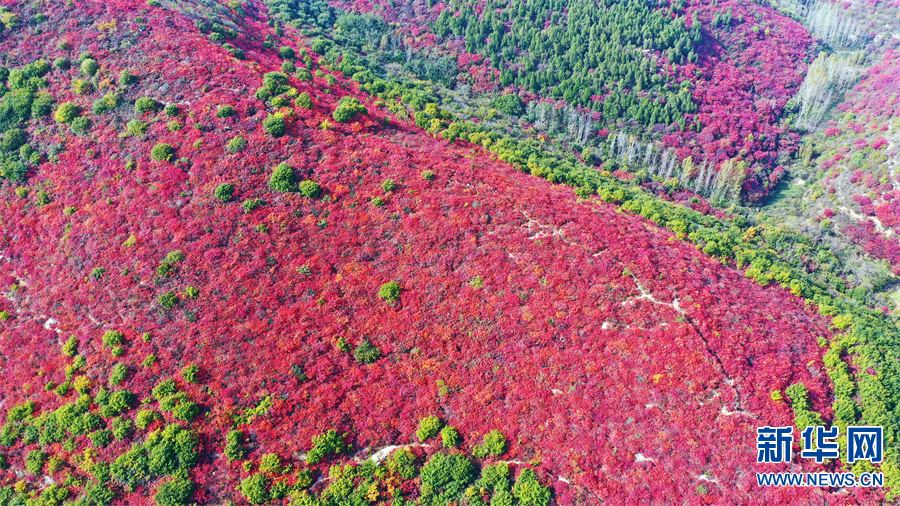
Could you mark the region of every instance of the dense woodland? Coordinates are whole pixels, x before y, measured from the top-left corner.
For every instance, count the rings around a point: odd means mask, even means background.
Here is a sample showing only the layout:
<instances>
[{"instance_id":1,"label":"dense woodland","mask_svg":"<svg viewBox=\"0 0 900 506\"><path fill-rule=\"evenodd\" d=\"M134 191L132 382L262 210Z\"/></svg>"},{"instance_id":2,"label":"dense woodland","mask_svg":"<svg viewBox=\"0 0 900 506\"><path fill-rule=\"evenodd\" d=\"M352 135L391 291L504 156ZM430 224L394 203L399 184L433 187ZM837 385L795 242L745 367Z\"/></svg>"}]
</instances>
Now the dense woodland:
<instances>
[{"instance_id":1,"label":"dense woodland","mask_svg":"<svg viewBox=\"0 0 900 506\"><path fill-rule=\"evenodd\" d=\"M888 49L873 68L860 46L883 49L885 40L818 4L787 5L784 13L762 4L610 2L603 11L581 1L497 2L122 0L111 3L75 0L70 5L0 2L0 270L0 506L77 504L522 505L684 502L694 504L868 504L897 498L900 453L889 443L883 464L888 489L760 488L752 478L757 471L875 471L868 463L795 461L778 469L754 461L757 426L880 424L890 443L900 437L900 328L873 293L891 290L897 268L866 277L844 259L847 250L897 260L893 195L898 57ZM846 236L846 251L790 223L735 206L773 192L790 206L793 193L775 191L788 169L797 178L801 169L822 174L808 187L854 202L821 209L812 222ZM859 223L839 223L839 214L858 210Z\"/></svg>"}]
</instances>

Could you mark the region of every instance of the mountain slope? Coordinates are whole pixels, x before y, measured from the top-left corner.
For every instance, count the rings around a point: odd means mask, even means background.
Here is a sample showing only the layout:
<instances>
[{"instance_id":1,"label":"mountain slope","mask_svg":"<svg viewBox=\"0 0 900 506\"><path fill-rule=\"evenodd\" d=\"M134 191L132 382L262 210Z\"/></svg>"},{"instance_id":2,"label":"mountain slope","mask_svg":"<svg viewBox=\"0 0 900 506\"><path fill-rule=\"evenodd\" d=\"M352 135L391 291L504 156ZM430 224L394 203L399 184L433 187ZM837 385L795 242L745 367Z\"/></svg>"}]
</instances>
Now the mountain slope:
<instances>
[{"instance_id":1,"label":"mountain slope","mask_svg":"<svg viewBox=\"0 0 900 506\"><path fill-rule=\"evenodd\" d=\"M263 476L273 497L285 478L264 463L271 452L290 468L290 484L300 496L303 472L311 472L313 494L338 503L333 485L342 479L327 468L351 456L311 459L311 440L336 428L360 458L383 446L411 444L419 420L436 415L459 430L462 450L471 454L485 433L499 429L510 444L507 453L480 457L485 465L503 461L535 469L560 504L656 502L725 503L865 503L876 498L867 492L756 487L754 472L777 469L755 462L755 427L792 425L793 412L779 394L797 382L808 387L812 409L827 414L832 398L818 342L833 337L829 320L779 286L762 287L642 218L515 170L476 145L442 141L395 117L345 80L321 69L301 39L277 38L258 5L123 2L105 5L76 1L72 7L45 6L46 20L37 21L27 6L20 8L21 25L4 31L0 51L14 71L38 59L70 58L71 68L56 66L42 75L57 112L69 101L91 125L43 114L19 123L37 154L23 181L4 182L1 248L5 294L0 334L1 453L10 466L0 476L4 497L52 493L96 500L104 486L118 505L159 502L167 483L193 482L188 498L201 503L256 502L249 478ZM196 445L181 435L177 464L138 469L132 443L154 455L167 425L197 435ZM263 45L265 35L297 52L296 67L311 67L311 81L267 75L284 63L277 50ZM334 119L343 97L356 97L367 109L343 123ZM239 429L250 452L230 462L227 435ZM415 480L401 489L407 498L430 497ZM434 441L416 450L423 461L438 449ZM277 94L267 102L253 96L260 85ZM105 445L92 435L107 428L115 437ZM375 501L389 502L388 489L376 487ZM301 106L300 93L308 93L313 109ZM120 80L123 68L138 78Z\"/></svg>"}]
</instances>

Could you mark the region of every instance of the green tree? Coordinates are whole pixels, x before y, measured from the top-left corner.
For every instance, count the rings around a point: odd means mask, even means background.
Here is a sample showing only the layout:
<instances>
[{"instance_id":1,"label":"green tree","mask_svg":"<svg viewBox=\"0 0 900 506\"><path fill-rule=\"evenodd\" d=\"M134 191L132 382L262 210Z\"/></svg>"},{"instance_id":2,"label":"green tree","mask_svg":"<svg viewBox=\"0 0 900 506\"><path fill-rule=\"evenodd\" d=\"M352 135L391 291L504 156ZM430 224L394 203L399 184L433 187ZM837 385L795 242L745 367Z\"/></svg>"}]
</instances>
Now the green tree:
<instances>
[{"instance_id":1,"label":"green tree","mask_svg":"<svg viewBox=\"0 0 900 506\"><path fill-rule=\"evenodd\" d=\"M81 64L80 69L82 73L88 76L94 76L97 72L99 70L99 66L95 60L89 58L82 61Z\"/></svg>"},{"instance_id":2,"label":"green tree","mask_svg":"<svg viewBox=\"0 0 900 506\"><path fill-rule=\"evenodd\" d=\"M524 103L518 95L503 95L494 100L494 107L508 115L519 116L525 113Z\"/></svg>"},{"instance_id":3,"label":"green tree","mask_svg":"<svg viewBox=\"0 0 900 506\"><path fill-rule=\"evenodd\" d=\"M149 97L141 97L136 100L135 105L135 109L138 114L144 114L156 112L160 109L160 103L154 99Z\"/></svg>"},{"instance_id":4,"label":"green tree","mask_svg":"<svg viewBox=\"0 0 900 506\"><path fill-rule=\"evenodd\" d=\"M439 432L443 424L439 417L435 416L429 416L420 420L420 427L416 433L417 438L422 442L423 442L437 435Z\"/></svg>"},{"instance_id":5,"label":"green tree","mask_svg":"<svg viewBox=\"0 0 900 506\"><path fill-rule=\"evenodd\" d=\"M228 202L233 196L235 189L235 185L228 183L224 183L219 185L214 192L214 196L218 199L224 202Z\"/></svg>"},{"instance_id":6,"label":"green tree","mask_svg":"<svg viewBox=\"0 0 900 506\"><path fill-rule=\"evenodd\" d=\"M233 106L229 105L222 105L217 109L216 116L220 118L228 118L232 117L236 115L236 111Z\"/></svg>"},{"instance_id":7,"label":"green tree","mask_svg":"<svg viewBox=\"0 0 900 506\"><path fill-rule=\"evenodd\" d=\"M489 455L499 456L506 452L507 448L507 441L501 432L495 429L484 436L484 443L480 445L476 445L473 451L473 455L478 458L483 458Z\"/></svg>"},{"instance_id":8,"label":"green tree","mask_svg":"<svg viewBox=\"0 0 900 506\"><path fill-rule=\"evenodd\" d=\"M170 161L174 157L175 153L175 148L169 144L165 143L156 143L151 150L151 159L158 161Z\"/></svg>"},{"instance_id":9,"label":"green tree","mask_svg":"<svg viewBox=\"0 0 900 506\"><path fill-rule=\"evenodd\" d=\"M224 449L224 454L228 461L232 462L236 460L240 460L246 457L248 451L243 444L243 432L240 430L231 430L226 436L226 445Z\"/></svg>"},{"instance_id":10,"label":"green tree","mask_svg":"<svg viewBox=\"0 0 900 506\"><path fill-rule=\"evenodd\" d=\"M320 185L316 182L312 180L305 180L299 184L299 190L301 194L308 198L314 198L318 197L321 193L321 189Z\"/></svg>"},{"instance_id":11,"label":"green tree","mask_svg":"<svg viewBox=\"0 0 900 506\"><path fill-rule=\"evenodd\" d=\"M313 104L311 99L308 93L304 92L299 94L295 100L296 106L302 109L309 110L313 109Z\"/></svg>"},{"instance_id":12,"label":"green tree","mask_svg":"<svg viewBox=\"0 0 900 506\"><path fill-rule=\"evenodd\" d=\"M344 97L339 101L338 105L333 114L333 119L339 123L345 123L350 121L359 114L367 114L368 112L358 99L354 97Z\"/></svg>"},{"instance_id":13,"label":"green tree","mask_svg":"<svg viewBox=\"0 0 900 506\"><path fill-rule=\"evenodd\" d=\"M70 102L61 103L54 114L55 121L59 123L67 123L73 120L80 112L79 107Z\"/></svg>"},{"instance_id":14,"label":"green tree","mask_svg":"<svg viewBox=\"0 0 900 506\"><path fill-rule=\"evenodd\" d=\"M401 291L400 285L395 281L392 281L385 283L380 287L378 297L389 302L394 302L399 299Z\"/></svg>"},{"instance_id":15,"label":"green tree","mask_svg":"<svg viewBox=\"0 0 900 506\"><path fill-rule=\"evenodd\" d=\"M269 489L268 491L269 479L267 476L260 474L255 474L241 481L240 485L240 489L245 499L251 504L264 504L270 500Z\"/></svg>"},{"instance_id":16,"label":"green tree","mask_svg":"<svg viewBox=\"0 0 900 506\"><path fill-rule=\"evenodd\" d=\"M298 190L294 169L285 163L280 163L274 168L269 180L269 186L276 191L285 192L293 192Z\"/></svg>"},{"instance_id":17,"label":"green tree","mask_svg":"<svg viewBox=\"0 0 900 506\"><path fill-rule=\"evenodd\" d=\"M242 151L247 146L247 141L242 137L238 136L229 140L229 141L226 145L226 149L232 154L236 154Z\"/></svg>"},{"instance_id":18,"label":"green tree","mask_svg":"<svg viewBox=\"0 0 900 506\"><path fill-rule=\"evenodd\" d=\"M474 481L477 475L475 466L465 455L455 454L435 453L422 468L420 473L421 479L421 485L420 490L424 504L444 504L456 501L468 485Z\"/></svg>"},{"instance_id":19,"label":"green tree","mask_svg":"<svg viewBox=\"0 0 900 506\"><path fill-rule=\"evenodd\" d=\"M460 439L457 429L453 427L448 425L441 429L440 433L442 440L442 446L448 448L458 446Z\"/></svg>"},{"instance_id":20,"label":"green tree","mask_svg":"<svg viewBox=\"0 0 900 506\"><path fill-rule=\"evenodd\" d=\"M381 356L381 352L379 348L366 339L363 339L360 343L354 350L353 354L356 361L363 364L370 364L378 360Z\"/></svg>"},{"instance_id":21,"label":"green tree","mask_svg":"<svg viewBox=\"0 0 900 506\"><path fill-rule=\"evenodd\" d=\"M274 137L280 137L286 132L286 123L283 114L271 114L263 122L263 127L265 131Z\"/></svg>"},{"instance_id":22,"label":"green tree","mask_svg":"<svg viewBox=\"0 0 900 506\"><path fill-rule=\"evenodd\" d=\"M177 478L160 483L156 493L154 499L159 506L178 506L189 503L193 494L194 489L194 485L191 481L181 478Z\"/></svg>"},{"instance_id":23,"label":"green tree","mask_svg":"<svg viewBox=\"0 0 900 506\"><path fill-rule=\"evenodd\" d=\"M344 451L349 447L344 441L343 437L334 430L330 429L325 434L313 436L312 441L312 447L307 454L307 462L310 464L315 464L319 462L326 456L338 454Z\"/></svg>"},{"instance_id":24,"label":"green tree","mask_svg":"<svg viewBox=\"0 0 900 506\"><path fill-rule=\"evenodd\" d=\"M547 487L541 485L538 480L536 475L533 470L529 468L524 468L520 474L513 488L513 494L516 498L520 506L547 506L551 498L551 490Z\"/></svg>"}]
</instances>

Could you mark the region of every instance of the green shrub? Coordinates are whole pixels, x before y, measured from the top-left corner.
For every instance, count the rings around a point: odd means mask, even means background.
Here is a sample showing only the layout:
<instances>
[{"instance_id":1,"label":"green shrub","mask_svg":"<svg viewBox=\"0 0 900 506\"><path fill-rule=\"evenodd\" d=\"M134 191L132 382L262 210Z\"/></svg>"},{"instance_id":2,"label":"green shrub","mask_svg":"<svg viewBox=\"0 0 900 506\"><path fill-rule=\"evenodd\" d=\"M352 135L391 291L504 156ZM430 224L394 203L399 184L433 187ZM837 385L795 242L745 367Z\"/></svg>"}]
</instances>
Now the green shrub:
<instances>
[{"instance_id":1,"label":"green shrub","mask_svg":"<svg viewBox=\"0 0 900 506\"><path fill-rule=\"evenodd\" d=\"M151 151L151 159L158 161L169 161L174 157L175 153L175 148L169 144L165 143L158 143L154 145Z\"/></svg>"},{"instance_id":2,"label":"green shrub","mask_svg":"<svg viewBox=\"0 0 900 506\"><path fill-rule=\"evenodd\" d=\"M216 116L220 118L229 118L235 116L236 112L233 106L229 105L221 105L216 112Z\"/></svg>"},{"instance_id":3,"label":"green shrub","mask_svg":"<svg viewBox=\"0 0 900 506\"><path fill-rule=\"evenodd\" d=\"M174 418L187 422L193 420L200 412L200 407L195 402L189 401L181 401L171 411Z\"/></svg>"},{"instance_id":4,"label":"green shrub","mask_svg":"<svg viewBox=\"0 0 900 506\"><path fill-rule=\"evenodd\" d=\"M396 182L392 179L388 179L383 182L381 186L384 192L389 192L393 191L396 187Z\"/></svg>"},{"instance_id":5,"label":"green shrub","mask_svg":"<svg viewBox=\"0 0 900 506\"><path fill-rule=\"evenodd\" d=\"M53 110L53 106L55 102L53 96L48 93L41 92L36 94L32 107L31 114L32 118L39 118L50 114Z\"/></svg>"},{"instance_id":6,"label":"green shrub","mask_svg":"<svg viewBox=\"0 0 900 506\"><path fill-rule=\"evenodd\" d=\"M508 463L502 462L497 464L485 466L482 470L481 475L476 485L496 492L502 490L508 491L510 488L510 468Z\"/></svg>"},{"instance_id":7,"label":"green shrub","mask_svg":"<svg viewBox=\"0 0 900 506\"><path fill-rule=\"evenodd\" d=\"M292 168L285 163L280 163L274 168L269 180L269 186L276 191L287 192L292 192L297 190L296 177Z\"/></svg>"},{"instance_id":8,"label":"green shrub","mask_svg":"<svg viewBox=\"0 0 900 506\"><path fill-rule=\"evenodd\" d=\"M263 122L263 127L265 131L274 137L280 137L286 132L286 125L284 117L282 114L270 114Z\"/></svg>"},{"instance_id":9,"label":"green shrub","mask_svg":"<svg viewBox=\"0 0 900 506\"><path fill-rule=\"evenodd\" d=\"M339 123L344 123L348 122L354 118L359 114L367 114L368 112L358 99L354 97L344 97L339 101L338 105L333 114L333 119Z\"/></svg>"},{"instance_id":10,"label":"green shrub","mask_svg":"<svg viewBox=\"0 0 900 506\"><path fill-rule=\"evenodd\" d=\"M224 183L219 185L214 192L214 196L218 199L224 202L231 200L235 190L235 185L228 183Z\"/></svg>"},{"instance_id":11,"label":"green shrub","mask_svg":"<svg viewBox=\"0 0 900 506\"><path fill-rule=\"evenodd\" d=\"M110 374L109 380L109 384L113 386L118 385L126 378L128 371L128 366L121 363L117 363L113 368Z\"/></svg>"},{"instance_id":12,"label":"green shrub","mask_svg":"<svg viewBox=\"0 0 900 506\"><path fill-rule=\"evenodd\" d=\"M81 116L74 119L71 123L71 128L74 133L81 134L87 132L90 128L92 123L89 117Z\"/></svg>"},{"instance_id":13,"label":"green shrub","mask_svg":"<svg viewBox=\"0 0 900 506\"><path fill-rule=\"evenodd\" d=\"M181 373L186 382L193 384L197 383L197 373L199 368L196 364L192 363L187 365L182 369Z\"/></svg>"},{"instance_id":14,"label":"green shrub","mask_svg":"<svg viewBox=\"0 0 900 506\"><path fill-rule=\"evenodd\" d=\"M105 94L104 96L93 103L92 108L94 114L99 115L114 109L119 106L121 100L120 100L119 96L112 94Z\"/></svg>"},{"instance_id":15,"label":"green shrub","mask_svg":"<svg viewBox=\"0 0 900 506\"><path fill-rule=\"evenodd\" d=\"M363 339L359 345L354 350L353 354L356 361L363 364L370 364L378 360L381 356L381 352L379 348L366 339Z\"/></svg>"},{"instance_id":16,"label":"green shrub","mask_svg":"<svg viewBox=\"0 0 900 506\"><path fill-rule=\"evenodd\" d=\"M332 47L334 43L330 40L321 37L317 37L311 41L310 45L310 49L315 53L319 55L324 55Z\"/></svg>"},{"instance_id":17,"label":"green shrub","mask_svg":"<svg viewBox=\"0 0 900 506\"><path fill-rule=\"evenodd\" d=\"M151 425L155 421L161 418L159 414L155 411L150 409L145 409L138 412L135 418L135 424L138 428L145 429Z\"/></svg>"},{"instance_id":18,"label":"green shrub","mask_svg":"<svg viewBox=\"0 0 900 506\"><path fill-rule=\"evenodd\" d=\"M194 491L194 484L189 480L181 478L177 478L172 480L161 483L154 498L158 506L179 506L189 503Z\"/></svg>"},{"instance_id":19,"label":"green shrub","mask_svg":"<svg viewBox=\"0 0 900 506\"><path fill-rule=\"evenodd\" d=\"M132 74L128 69L122 69L119 74L118 81L119 85L123 86L130 85L136 83L138 79L136 75Z\"/></svg>"},{"instance_id":20,"label":"green shrub","mask_svg":"<svg viewBox=\"0 0 900 506\"><path fill-rule=\"evenodd\" d=\"M101 448L107 446L111 441L111 431L106 429L96 431L90 434L90 439L93 446L97 448Z\"/></svg>"},{"instance_id":21,"label":"green shrub","mask_svg":"<svg viewBox=\"0 0 900 506\"><path fill-rule=\"evenodd\" d=\"M520 116L525 113L524 104L519 96L515 95L503 95L494 100L494 107L508 115Z\"/></svg>"},{"instance_id":22,"label":"green shrub","mask_svg":"<svg viewBox=\"0 0 900 506\"><path fill-rule=\"evenodd\" d=\"M124 335L120 332L111 330L104 333L102 340L103 344L107 346L107 347L111 347L122 344L124 339Z\"/></svg>"},{"instance_id":23,"label":"green shrub","mask_svg":"<svg viewBox=\"0 0 900 506\"><path fill-rule=\"evenodd\" d=\"M271 96L276 96L288 91L289 85L288 87L289 80L288 76L282 72L269 72L263 75L263 87L268 91Z\"/></svg>"},{"instance_id":24,"label":"green shrub","mask_svg":"<svg viewBox=\"0 0 900 506\"><path fill-rule=\"evenodd\" d=\"M152 391L152 396L158 401L159 401L174 394L178 391L176 384L173 378L169 378L159 381Z\"/></svg>"},{"instance_id":25,"label":"green shrub","mask_svg":"<svg viewBox=\"0 0 900 506\"><path fill-rule=\"evenodd\" d=\"M842 315L834 316L832 320L832 324L836 329L841 330L845 329L853 324L853 320L851 315L846 314Z\"/></svg>"},{"instance_id":26,"label":"green shrub","mask_svg":"<svg viewBox=\"0 0 900 506\"><path fill-rule=\"evenodd\" d=\"M447 447L448 448L457 446L460 442L460 438L457 430L453 427L448 425L441 429L440 433L443 447Z\"/></svg>"},{"instance_id":27,"label":"green shrub","mask_svg":"<svg viewBox=\"0 0 900 506\"><path fill-rule=\"evenodd\" d=\"M399 297L401 292L401 288L399 284L395 281L392 281L385 283L381 286L378 294L379 298L380 298L389 302L395 302Z\"/></svg>"},{"instance_id":28,"label":"green shrub","mask_svg":"<svg viewBox=\"0 0 900 506\"><path fill-rule=\"evenodd\" d=\"M5 136L0 141L0 151L5 152L9 152L17 150L27 143L28 138L26 132L18 128L14 128L6 132Z\"/></svg>"},{"instance_id":29,"label":"green shrub","mask_svg":"<svg viewBox=\"0 0 900 506\"><path fill-rule=\"evenodd\" d=\"M226 445L224 449L224 454L228 461L231 462L245 458L248 451L243 444L243 432L239 430L231 430L226 436Z\"/></svg>"},{"instance_id":30,"label":"green shrub","mask_svg":"<svg viewBox=\"0 0 900 506\"><path fill-rule=\"evenodd\" d=\"M252 199L248 199L242 202L242 206L244 210L245 214L251 212L258 207L262 205L262 200L258 198L254 198Z\"/></svg>"},{"instance_id":31,"label":"green shrub","mask_svg":"<svg viewBox=\"0 0 900 506\"><path fill-rule=\"evenodd\" d=\"M161 306L166 309L170 309L177 305L179 301L179 297L175 292L169 291L159 296L158 301Z\"/></svg>"},{"instance_id":32,"label":"green shrub","mask_svg":"<svg viewBox=\"0 0 900 506\"><path fill-rule=\"evenodd\" d=\"M39 449L34 449L29 452L25 461L27 471L32 474L42 474L43 466L48 455Z\"/></svg>"},{"instance_id":33,"label":"green shrub","mask_svg":"<svg viewBox=\"0 0 900 506\"><path fill-rule=\"evenodd\" d=\"M88 76L93 76L99 71L99 66L96 61L90 58L87 58L81 62L80 69L82 73Z\"/></svg>"},{"instance_id":34,"label":"green shrub","mask_svg":"<svg viewBox=\"0 0 900 506\"><path fill-rule=\"evenodd\" d=\"M520 506L547 506L551 498L551 492L549 487L542 486L539 482L536 475L532 469L526 468L521 471L512 491Z\"/></svg>"},{"instance_id":35,"label":"green shrub","mask_svg":"<svg viewBox=\"0 0 900 506\"><path fill-rule=\"evenodd\" d=\"M178 120L174 120L167 123L167 129L171 132L175 132L180 131L183 127L182 123Z\"/></svg>"},{"instance_id":36,"label":"green shrub","mask_svg":"<svg viewBox=\"0 0 900 506\"><path fill-rule=\"evenodd\" d=\"M286 61L282 63L281 67L281 71L286 74L290 74L295 72L296 68L295 64L289 61Z\"/></svg>"},{"instance_id":37,"label":"green shrub","mask_svg":"<svg viewBox=\"0 0 900 506\"><path fill-rule=\"evenodd\" d=\"M400 448L391 455L387 462L387 466L388 470L399 475L402 478L407 480L415 478L418 470L415 464L415 457L409 449L405 448Z\"/></svg>"},{"instance_id":38,"label":"green shrub","mask_svg":"<svg viewBox=\"0 0 900 506\"><path fill-rule=\"evenodd\" d=\"M282 472L282 466L280 457L274 453L270 453L262 456L260 460L259 471L263 473L271 473L276 474Z\"/></svg>"},{"instance_id":39,"label":"green shrub","mask_svg":"<svg viewBox=\"0 0 900 506\"><path fill-rule=\"evenodd\" d=\"M75 93L81 95L87 95L93 91L93 86L91 82L80 79L73 79L73 88Z\"/></svg>"},{"instance_id":40,"label":"green shrub","mask_svg":"<svg viewBox=\"0 0 900 506\"><path fill-rule=\"evenodd\" d=\"M371 202L376 207L382 207L384 204L384 200L380 197L374 197Z\"/></svg>"},{"instance_id":41,"label":"green shrub","mask_svg":"<svg viewBox=\"0 0 900 506\"><path fill-rule=\"evenodd\" d=\"M138 119L131 119L126 125L126 131L128 136L139 136L144 135L147 131L149 127L146 123L143 122Z\"/></svg>"},{"instance_id":42,"label":"green shrub","mask_svg":"<svg viewBox=\"0 0 900 506\"><path fill-rule=\"evenodd\" d=\"M268 89L264 87L259 87L254 94L255 98L261 101L267 101L272 95Z\"/></svg>"},{"instance_id":43,"label":"green shrub","mask_svg":"<svg viewBox=\"0 0 900 506\"><path fill-rule=\"evenodd\" d=\"M66 342L62 347L63 353L68 356L73 357L77 354L78 350L78 340L73 334Z\"/></svg>"},{"instance_id":44,"label":"green shrub","mask_svg":"<svg viewBox=\"0 0 900 506\"><path fill-rule=\"evenodd\" d=\"M43 190L38 190L35 201L38 206L43 206L49 204L51 200L50 196Z\"/></svg>"},{"instance_id":45,"label":"green shrub","mask_svg":"<svg viewBox=\"0 0 900 506\"><path fill-rule=\"evenodd\" d=\"M269 501L270 498L268 488L269 478L264 475L259 474L255 474L241 481L240 486L241 491L245 499L251 504L263 504Z\"/></svg>"},{"instance_id":46,"label":"green shrub","mask_svg":"<svg viewBox=\"0 0 900 506\"><path fill-rule=\"evenodd\" d=\"M507 441L501 432L495 429L484 436L484 443L481 445L476 445L473 451L473 455L478 458L483 458L489 455L499 456L506 452L507 448Z\"/></svg>"},{"instance_id":47,"label":"green shrub","mask_svg":"<svg viewBox=\"0 0 900 506\"><path fill-rule=\"evenodd\" d=\"M307 463L313 465L319 462L326 456L339 454L350 447L344 442L343 437L331 428L327 433L312 437L312 447L307 454Z\"/></svg>"},{"instance_id":48,"label":"green shrub","mask_svg":"<svg viewBox=\"0 0 900 506\"><path fill-rule=\"evenodd\" d=\"M35 401L27 401L23 403L10 408L7 414L7 422L16 422L28 419L33 415L35 406Z\"/></svg>"},{"instance_id":49,"label":"green shrub","mask_svg":"<svg viewBox=\"0 0 900 506\"><path fill-rule=\"evenodd\" d=\"M130 420L121 417L117 417L112 420L112 435L117 441L121 441L125 439L129 436L131 429L132 424Z\"/></svg>"},{"instance_id":50,"label":"green shrub","mask_svg":"<svg viewBox=\"0 0 900 506\"><path fill-rule=\"evenodd\" d=\"M424 504L444 504L456 501L468 485L476 479L476 469L473 463L462 454L453 454L435 453L422 468L420 473L421 479L421 492Z\"/></svg>"},{"instance_id":51,"label":"green shrub","mask_svg":"<svg viewBox=\"0 0 900 506\"><path fill-rule=\"evenodd\" d=\"M273 108L278 109L289 106L290 105L290 101L287 97L283 96L272 97L271 102Z\"/></svg>"},{"instance_id":52,"label":"green shrub","mask_svg":"<svg viewBox=\"0 0 900 506\"><path fill-rule=\"evenodd\" d=\"M169 251L163 261L166 263L174 264L184 261L185 257L184 253L180 250L173 250Z\"/></svg>"},{"instance_id":53,"label":"green shrub","mask_svg":"<svg viewBox=\"0 0 900 506\"><path fill-rule=\"evenodd\" d=\"M316 182L312 180L306 180L301 182L299 186L299 192L304 196L310 198L314 198L318 197L321 193L321 189L320 185Z\"/></svg>"},{"instance_id":54,"label":"green shrub","mask_svg":"<svg viewBox=\"0 0 900 506\"><path fill-rule=\"evenodd\" d=\"M302 68L296 71L295 76L298 80L306 82L312 81L313 77L310 71Z\"/></svg>"},{"instance_id":55,"label":"green shrub","mask_svg":"<svg viewBox=\"0 0 900 506\"><path fill-rule=\"evenodd\" d=\"M438 434L442 426L442 422L438 416L429 416L420 420L420 428L417 430L416 435L419 441L423 442L433 437Z\"/></svg>"},{"instance_id":56,"label":"green shrub","mask_svg":"<svg viewBox=\"0 0 900 506\"><path fill-rule=\"evenodd\" d=\"M129 410L131 405L134 401L135 395L127 390L118 390L109 395L109 399L107 404L101 408L101 414L107 418L112 418L121 414Z\"/></svg>"},{"instance_id":57,"label":"green shrub","mask_svg":"<svg viewBox=\"0 0 900 506\"><path fill-rule=\"evenodd\" d=\"M168 104L165 108L165 114L170 117L178 116L181 112L181 108L176 104Z\"/></svg>"},{"instance_id":58,"label":"green shrub","mask_svg":"<svg viewBox=\"0 0 900 506\"><path fill-rule=\"evenodd\" d=\"M296 106L302 109L309 110L313 109L313 104L311 99L308 93L302 92L295 100Z\"/></svg>"},{"instance_id":59,"label":"green shrub","mask_svg":"<svg viewBox=\"0 0 900 506\"><path fill-rule=\"evenodd\" d=\"M290 60L295 59L296 55L295 51L293 48L286 46L281 46L279 49L279 54L282 59Z\"/></svg>"},{"instance_id":60,"label":"green shrub","mask_svg":"<svg viewBox=\"0 0 900 506\"><path fill-rule=\"evenodd\" d=\"M231 154L235 154L240 152L247 146L247 141L242 137L238 136L233 138L227 143L226 148Z\"/></svg>"},{"instance_id":61,"label":"green shrub","mask_svg":"<svg viewBox=\"0 0 900 506\"><path fill-rule=\"evenodd\" d=\"M70 102L65 102L60 104L54 114L55 121L59 123L67 123L73 120L80 112L79 107Z\"/></svg>"},{"instance_id":62,"label":"green shrub","mask_svg":"<svg viewBox=\"0 0 900 506\"><path fill-rule=\"evenodd\" d=\"M71 67L71 63L69 59L64 57L60 57L55 60L53 66L60 70L67 70Z\"/></svg>"},{"instance_id":63,"label":"green shrub","mask_svg":"<svg viewBox=\"0 0 900 506\"><path fill-rule=\"evenodd\" d=\"M147 97L141 97L136 100L135 105L135 109L138 114L144 114L157 112L160 108L161 104L153 98Z\"/></svg>"},{"instance_id":64,"label":"green shrub","mask_svg":"<svg viewBox=\"0 0 900 506\"><path fill-rule=\"evenodd\" d=\"M0 177L4 178L11 181L22 181L28 172L28 167L23 163L17 160L5 162L0 163Z\"/></svg>"},{"instance_id":65,"label":"green shrub","mask_svg":"<svg viewBox=\"0 0 900 506\"><path fill-rule=\"evenodd\" d=\"M199 296L199 289L195 287L191 286L187 286L186 288L185 286L185 297L186 297L190 299L197 299Z\"/></svg>"},{"instance_id":66,"label":"green shrub","mask_svg":"<svg viewBox=\"0 0 900 506\"><path fill-rule=\"evenodd\" d=\"M512 493L507 490L502 489L495 492L491 498L490 506L515 506L515 498Z\"/></svg>"}]
</instances>

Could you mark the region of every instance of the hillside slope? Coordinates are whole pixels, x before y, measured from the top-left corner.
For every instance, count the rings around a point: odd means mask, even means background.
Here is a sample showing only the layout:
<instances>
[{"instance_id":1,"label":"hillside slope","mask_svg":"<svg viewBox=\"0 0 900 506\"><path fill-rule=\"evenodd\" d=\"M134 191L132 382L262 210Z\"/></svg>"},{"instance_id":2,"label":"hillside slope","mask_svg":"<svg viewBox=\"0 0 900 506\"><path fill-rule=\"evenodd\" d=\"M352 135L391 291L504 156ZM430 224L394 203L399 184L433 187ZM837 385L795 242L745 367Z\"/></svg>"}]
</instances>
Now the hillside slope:
<instances>
[{"instance_id":1,"label":"hillside slope","mask_svg":"<svg viewBox=\"0 0 900 506\"><path fill-rule=\"evenodd\" d=\"M763 288L652 223L601 201L578 199L571 190L516 171L477 146L438 140L388 113L342 78L323 72L301 39L277 38L258 4L123 2L44 6L42 19L29 6L5 2L20 18L3 32L0 50L10 70L68 57L72 65L37 66L8 78L9 88L51 94L54 114L33 112L17 124L31 150L17 146L3 163L29 169L20 181L4 181L0 254L4 291L0 329L0 457L0 502L33 496L50 505L55 497L124 504L179 503L261 502L288 492L299 504L306 486L326 504L339 503L338 474L328 467L387 445L410 445L420 419L435 415L459 430L461 450L471 454L486 433L500 430L509 450L481 456L481 463L533 468L559 504L662 502L705 503L870 503L870 492L756 487L754 471L783 470L754 461L756 427L792 425L794 413L780 394L797 382L807 386L812 409L827 414L832 399L818 341L831 339L830 321L778 286ZM265 35L297 52L296 67L311 67L310 80L269 78L290 54L263 46ZM346 434L346 455L313 459L310 441L332 429ZM395 490L409 499L432 497L424 475ZM333 114L348 95L368 108L342 124ZM390 503L390 489L379 481L370 502ZM247 452L237 452L226 434L240 430ZM421 460L438 450L435 440L415 449ZM186 479L193 484L185 497L170 492ZM263 83L275 98L263 101L253 94ZM302 107L301 93L308 94L313 108ZM815 467L797 458L792 466Z\"/></svg>"}]
</instances>

